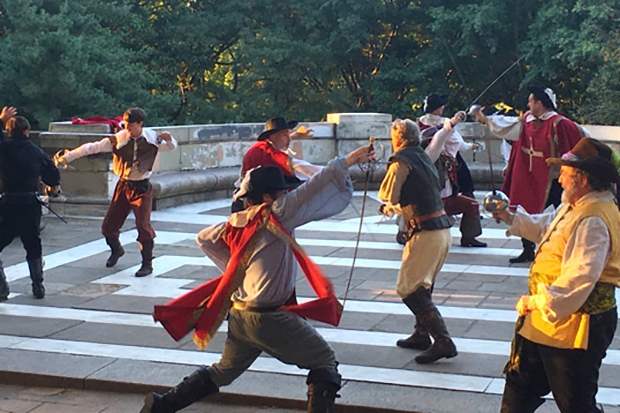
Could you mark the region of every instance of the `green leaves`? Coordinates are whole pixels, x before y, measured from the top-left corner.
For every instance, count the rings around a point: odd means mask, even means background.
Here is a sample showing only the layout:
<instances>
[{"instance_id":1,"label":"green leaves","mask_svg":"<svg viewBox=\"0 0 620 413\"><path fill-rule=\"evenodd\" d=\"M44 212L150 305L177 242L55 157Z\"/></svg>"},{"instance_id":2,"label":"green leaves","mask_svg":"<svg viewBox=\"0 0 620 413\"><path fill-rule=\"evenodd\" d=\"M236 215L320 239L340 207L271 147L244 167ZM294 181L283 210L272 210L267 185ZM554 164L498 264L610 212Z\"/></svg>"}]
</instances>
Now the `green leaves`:
<instances>
[{"instance_id":1,"label":"green leaves","mask_svg":"<svg viewBox=\"0 0 620 413\"><path fill-rule=\"evenodd\" d=\"M130 106L143 106L149 115L149 123L192 123L259 122L276 115L315 121L334 111L377 111L408 118L420 115L419 105L429 92L449 94L449 113L464 108L502 72L521 56L525 59L492 87L481 100L482 105L503 102L524 110L530 83L554 87L560 99L560 112L584 122L619 123L620 112L617 107L620 82L616 80L620 62L619 0L255 0L108 0L103 8L97 0L11 0L0 4L0 93L4 104L16 105L38 128L45 129L49 121L94 115L115 116Z\"/></svg>"}]
</instances>

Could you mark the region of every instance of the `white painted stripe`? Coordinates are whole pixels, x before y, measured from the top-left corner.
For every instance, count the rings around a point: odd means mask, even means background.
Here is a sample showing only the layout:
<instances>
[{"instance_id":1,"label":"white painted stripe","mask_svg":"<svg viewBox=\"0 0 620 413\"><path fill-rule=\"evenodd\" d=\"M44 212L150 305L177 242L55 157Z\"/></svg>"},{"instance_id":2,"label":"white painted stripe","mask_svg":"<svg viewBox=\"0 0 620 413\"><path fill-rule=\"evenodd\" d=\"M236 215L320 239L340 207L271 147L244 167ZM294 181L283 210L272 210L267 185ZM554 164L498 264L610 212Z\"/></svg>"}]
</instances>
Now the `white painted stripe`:
<instances>
[{"instance_id":1,"label":"white painted stripe","mask_svg":"<svg viewBox=\"0 0 620 413\"><path fill-rule=\"evenodd\" d=\"M59 266L81 260L106 251L109 249L103 238L74 247L44 256L46 271ZM472 248L452 247L450 252L461 254L481 254L498 256L515 255L519 252L514 249L490 248L480 249ZM157 244L173 244L184 241L195 239L196 234L183 232L158 231ZM320 240L303 238L299 240L301 245L314 246L328 246L350 248L354 247L354 241L338 240ZM401 261L383 261L359 258L355 263L361 268L385 268L398 269ZM6 268L5 272L9 282L30 276L26 261ZM526 276L528 271L524 268L489 267L485 272L471 272L483 274L503 274L507 271L513 272L504 275ZM402 247L395 243L387 242L372 242L362 241L359 246L363 249L402 250ZM350 267L352 259L348 258L326 257L312 257L320 264ZM126 244L134 241L137 236L137 230L130 230L121 234L121 243ZM451 264L446 264L443 269L448 272L470 272L466 266L455 266ZM336 232L339 228L332 228L332 221L323 221L324 231Z\"/></svg>"},{"instance_id":2,"label":"white painted stripe","mask_svg":"<svg viewBox=\"0 0 620 413\"><path fill-rule=\"evenodd\" d=\"M521 249L499 248L469 248L457 246L450 247L450 254L480 255L491 256L515 256L520 253ZM297 242L304 247L323 247L346 248L355 248L356 241L351 240L321 239L296 238ZM379 250L402 251L404 247L394 242L360 241L359 248L364 249Z\"/></svg>"},{"instance_id":3,"label":"white painted stripe","mask_svg":"<svg viewBox=\"0 0 620 413\"><path fill-rule=\"evenodd\" d=\"M107 250L109 248L106 244L104 239L100 239L65 250L44 256L45 264L45 271L66 264L80 260ZM6 268L5 271L8 282L29 276L28 263L24 262ZM120 241L124 244L134 241L133 237L137 237L137 230L131 230L121 234Z\"/></svg>"},{"instance_id":4,"label":"white painted stripe","mask_svg":"<svg viewBox=\"0 0 620 413\"><path fill-rule=\"evenodd\" d=\"M193 365L209 365L219 360L220 355L216 353L143 347L58 340L35 338L31 338L3 348L42 352L102 357ZM339 364L339 370L345 380L386 384L394 384L415 387L433 388L491 394L502 394L503 387L501 378L397 369L382 368L345 364ZM272 358L259 357L248 370L252 371L304 376L306 372L295 367L283 364ZM597 402L605 404L616 404L620 402L620 389L616 388L600 387L597 397ZM0 336L1 344L4 337Z\"/></svg>"},{"instance_id":5,"label":"white painted stripe","mask_svg":"<svg viewBox=\"0 0 620 413\"><path fill-rule=\"evenodd\" d=\"M120 325L161 328L155 323L150 315L91 310L23 305L16 305L3 302L0 306L0 315L32 317L83 321L115 325ZM405 336L400 333L353 330L338 328L316 328L327 341L354 345L361 344L384 347L393 347L396 341ZM489 340L452 337L460 352L467 353L489 355L496 355L508 357L510 353L510 341ZM607 350L607 356L603 361L604 365L620 366L620 350ZM451 308L453 313L459 310L464 313L472 309L449 307L438 307L444 317L449 318L447 309ZM228 324L224 323L218 331L225 332ZM515 322L516 314L511 311L512 317L511 322Z\"/></svg>"},{"instance_id":6,"label":"white painted stripe","mask_svg":"<svg viewBox=\"0 0 620 413\"><path fill-rule=\"evenodd\" d=\"M227 218L219 215L197 214L195 215L182 213L162 211L152 211L151 221L156 222L169 222L202 225L213 225L224 221ZM298 230L326 232L343 232L357 234L359 227L359 223L345 221L327 220L320 220L322 221L311 222L298 228ZM383 225L373 224L363 226L362 234L373 234L396 235L396 227L391 225ZM516 239L515 237L506 237L506 230L490 228L484 228L482 234L479 238L484 239L497 239L506 240L511 238ZM458 228L451 228L451 236L460 238L460 232Z\"/></svg>"},{"instance_id":7,"label":"white painted stripe","mask_svg":"<svg viewBox=\"0 0 620 413\"><path fill-rule=\"evenodd\" d=\"M515 323L517 315L516 310L504 310L480 308L457 307L451 306L437 306L444 318L505 322ZM345 304L345 311L352 312L403 315L410 315L411 311L401 302L394 303L392 302L368 301L354 300L348 300ZM298 298L301 303L311 298Z\"/></svg>"},{"instance_id":8,"label":"white painted stripe","mask_svg":"<svg viewBox=\"0 0 620 413\"><path fill-rule=\"evenodd\" d=\"M53 353L103 357L194 365L209 365L219 360L221 354L204 352L106 344L59 340L32 338L5 348ZM463 375L459 375L370 367L340 364L339 370L345 380L349 380L422 387L476 392L480 393L490 386L492 378ZM306 371L282 363L273 358L259 357L250 367L249 371L297 375L307 375Z\"/></svg>"},{"instance_id":9,"label":"white painted stripe","mask_svg":"<svg viewBox=\"0 0 620 413\"><path fill-rule=\"evenodd\" d=\"M517 267L487 266L464 264L453 264L445 263L442 268L442 272L465 273L484 275L509 276L527 277L529 274L529 268ZM355 263L356 268L392 269L396 270L400 268L401 264L401 260L387 260L358 258ZM340 257L324 257L310 256L316 263L320 265L330 266L351 267L352 263L352 258Z\"/></svg>"},{"instance_id":10,"label":"white painted stripe","mask_svg":"<svg viewBox=\"0 0 620 413\"><path fill-rule=\"evenodd\" d=\"M134 314L123 312L104 311L33 305L7 303L3 301L0 305L0 314L19 316L28 316L44 318L54 318L69 319L104 323L146 326L154 324L150 315ZM444 318L484 321L515 323L517 316L516 310L501 310L445 306L437 306ZM347 300L344 309L346 313L358 312L391 315L411 315L410 311L403 303ZM298 302L302 303L315 299L308 297L298 297Z\"/></svg>"},{"instance_id":11,"label":"white painted stripe","mask_svg":"<svg viewBox=\"0 0 620 413\"><path fill-rule=\"evenodd\" d=\"M0 306L0 315L14 316L33 317L47 319L55 319L70 320L108 324L129 326L152 327L161 327L153 319L152 315L125 313L108 311L90 310L44 306L12 304L4 302Z\"/></svg>"},{"instance_id":12,"label":"white painted stripe","mask_svg":"<svg viewBox=\"0 0 620 413\"><path fill-rule=\"evenodd\" d=\"M214 263L206 257L164 255L153 259L153 273L149 276L137 278L134 275L140 265L136 265L119 272L92 281L92 283L114 284L127 285L131 287L112 293L118 295L130 295L146 297L168 297L175 298L185 293L182 287L195 281L194 279L166 278L157 276L177 269L185 265L203 266L214 267ZM524 268L512 268L485 266L450 264L444 264L442 271L447 272L466 273L486 275L509 275L526 277L529 271ZM388 260L358 259L355 268L394 269L400 268L400 261ZM348 258L328 257L320 257L310 256L319 265L341 266L350 268L352 259Z\"/></svg>"},{"instance_id":13,"label":"white painted stripe","mask_svg":"<svg viewBox=\"0 0 620 413\"><path fill-rule=\"evenodd\" d=\"M16 345L24 341L26 341L30 339L31 338L26 337L14 336L0 335L0 348L8 348L12 346Z\"/></svg>"}]
</instances>

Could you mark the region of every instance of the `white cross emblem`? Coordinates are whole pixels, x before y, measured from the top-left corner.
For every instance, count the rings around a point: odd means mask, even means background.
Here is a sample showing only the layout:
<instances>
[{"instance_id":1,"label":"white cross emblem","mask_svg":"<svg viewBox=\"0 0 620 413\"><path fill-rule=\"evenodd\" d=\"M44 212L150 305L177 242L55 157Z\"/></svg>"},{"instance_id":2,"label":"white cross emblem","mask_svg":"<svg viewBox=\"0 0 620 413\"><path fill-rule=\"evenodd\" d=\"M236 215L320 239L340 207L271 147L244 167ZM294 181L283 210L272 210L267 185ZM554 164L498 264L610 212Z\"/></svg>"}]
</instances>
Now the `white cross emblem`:
<instances>
[{"instance_id":1,"label":"white cross emblem","mask_svg":"<svg viewBox=\"0 0 620 413\"><path fill-rule=\"evenodd\" d=\"M529 148L523 147L521 148L523 152L525 152L529 157L529 171L532 172L533 161L533 157L539 157L544 158L543 153L539 151L535 151L533 147L533 138L529 136L530 142L530 146Z\"/></svg>"}]
</instances>

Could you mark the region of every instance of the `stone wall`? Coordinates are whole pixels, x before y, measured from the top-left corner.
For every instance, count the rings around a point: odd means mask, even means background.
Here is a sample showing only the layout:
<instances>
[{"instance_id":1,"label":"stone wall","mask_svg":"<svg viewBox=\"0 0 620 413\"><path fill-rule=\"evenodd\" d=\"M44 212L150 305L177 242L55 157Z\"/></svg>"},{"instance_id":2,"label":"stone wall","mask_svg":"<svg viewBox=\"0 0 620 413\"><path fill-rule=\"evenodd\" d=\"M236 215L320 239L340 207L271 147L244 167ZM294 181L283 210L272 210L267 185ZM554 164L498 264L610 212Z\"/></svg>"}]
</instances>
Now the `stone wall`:
<instances>
[{"instance_id":1,"label":"stone wall","mask_svg":"<svg viewBox=\"0 0 620 413\"><path fill-rule=\"evenodd\" d=\"M197 125L154 127L156 131L169 131L179 143L178 150L159 154L156 165L157 172L152 178L156 200L155 207L160 207L230 195L245 153L264 129L264 123L248 124ZM301 122L305 127L314 130L314 138L292 141L291 146L297 157L316 164L325 164L336 156L345 154L362 145L367 144L370 136L374 136L380 153L383 148L384 162L391 153L390 135L391 115L378 113L338 113L327 115L327 122ZM118 178L112 173L111 153L85 157L71 163L70 168L62 171L62 188L69 204L107 205L112 194ZM102 139L110 134L108 126L97 124L74 125L69 122L50 123L49 131L40 133L39 140L42 148L51 154L66 148L74 148L84 143ZM469 141L483 140L493 155L496 184L501 184L500 172L504 165L499 150L500 140L479 123L464 123L458 125L459 132ZM473 153L469 151L462 154L469 166L479 189L488 189L490 185L488 156L485 152ZM616 149L620 149L620 127L587 126L593 136L609 143ZM381 169L374 175L374 188L384 175ZM362 173L352 168L353 179L363 180Z\"/></svg>"}]
</instances>

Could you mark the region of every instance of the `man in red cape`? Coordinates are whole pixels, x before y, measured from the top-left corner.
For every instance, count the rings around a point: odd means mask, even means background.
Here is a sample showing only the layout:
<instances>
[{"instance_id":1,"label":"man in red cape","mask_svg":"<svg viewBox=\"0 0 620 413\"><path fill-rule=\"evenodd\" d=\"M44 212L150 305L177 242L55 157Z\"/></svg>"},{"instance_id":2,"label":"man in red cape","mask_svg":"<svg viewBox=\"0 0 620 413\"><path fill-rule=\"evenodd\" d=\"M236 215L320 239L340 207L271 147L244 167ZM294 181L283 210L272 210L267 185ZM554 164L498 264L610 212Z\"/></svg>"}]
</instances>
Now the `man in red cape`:
<instances>
[{"instance_id":1,"label":"man in red cape","mask_svg":"<svg viewBox=\"0 0 620 413\"><path fill-rule=\"evenodd\" d=\"M301 126L294 132L290 132L299 125L297 120L288 121L282 117L275 117L266 122L265 130L258 136L257 141L244 155L239 179L235 184L236 188L249 170L261 166L273 165L278 167L284 176L286 182L299 184L322 169L322 167L294 157L289 147L291 140L298 138L309 138L313 136L313 130ZM242 199L238 199L233 202L232 212L238 212L246 208Z\"/></svg>"},{"instance_id":2,"label":"man in red cape","mask_svg":"<svg viewBox=\"0 0 620 413\"><path fill-rule=\"evenodd\" d=\"M195 329L194 340L201 348L205 348L228 313L228 334L221 360L208 367L201 367L164 395L153 393L147 396L142 413L173 413L207 396L218 392L220 387L229 384L250 367L263 351L283 362L308 370L308 412L321 413L334 412L335 399L341 383L334 350L303 317L338 325L342 311L331 284L318 267L306 256L290 234L294 229L311 221L327 218L342 211L350 203L352 187L347 168L369 153L370 147L362 147L343 158L334 159L323 169L293 191L286 192L292 184L286 183L280 170L275 166L264 166L248 171L235 198L246 197L249 209L232 214L228 221L205 229L196 238L203 251L224 271L222 276L163 306L156 307L154 316L176 340ZM295 301L294 290L296 278L296 259L319 299L298 305Z\"/></svg>"},{"instance_id":3,"label":"man in red cape","mask_svg":"<svg viewBox=\"0 0 620 413\"><path fill-rule=\"evenodd\" d=\"M558 157L571 150L586 133L579 125L555 112L556 108L555 95L551 89L532 86L529 90L528 106L530 110L521 117L497 116L486 116L480 111L473 112L476 119L483 124L487 124L492 133L504 139L514 142L501 191L509 197L512 206L520 205L530 214L540 213L549 205L559 206L561 199L562 188L558 182L559 168L547 164L546 159L554 157ZM531 262L534 258L535 243L522 237L523 251L519 256L510 259L511 263Z\"/></svg>"}]
</instances>

